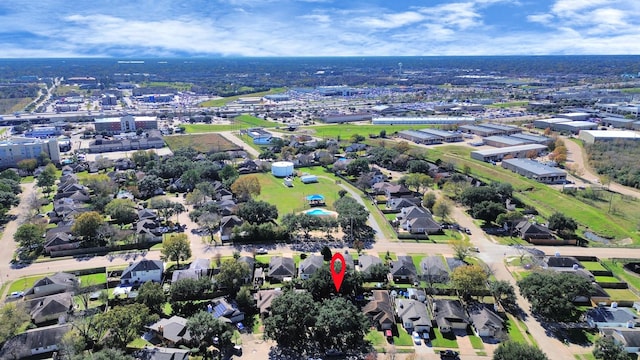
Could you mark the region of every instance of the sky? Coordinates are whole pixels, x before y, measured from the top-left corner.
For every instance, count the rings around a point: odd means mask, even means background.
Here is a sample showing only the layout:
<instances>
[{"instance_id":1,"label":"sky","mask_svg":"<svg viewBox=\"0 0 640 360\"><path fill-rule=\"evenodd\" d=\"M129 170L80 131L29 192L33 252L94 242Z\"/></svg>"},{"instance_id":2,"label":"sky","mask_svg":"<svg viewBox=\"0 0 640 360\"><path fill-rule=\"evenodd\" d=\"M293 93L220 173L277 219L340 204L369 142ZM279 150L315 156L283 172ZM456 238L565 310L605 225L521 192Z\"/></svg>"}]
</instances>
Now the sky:
<instances>
[{"instance_id":1,"label":"sky","mask_svg":"<svg viewBox=\"0 0 640 360\"><path fill-rule=\"evenodd\" d=\"M640 0L468 0L450 1L428 0L118 0L79 1L59 0L12 0L0 2L0 58L120 57L124 58L171 57L345 56L547 55L640 54Z\"/></svg>"}]
</instances>

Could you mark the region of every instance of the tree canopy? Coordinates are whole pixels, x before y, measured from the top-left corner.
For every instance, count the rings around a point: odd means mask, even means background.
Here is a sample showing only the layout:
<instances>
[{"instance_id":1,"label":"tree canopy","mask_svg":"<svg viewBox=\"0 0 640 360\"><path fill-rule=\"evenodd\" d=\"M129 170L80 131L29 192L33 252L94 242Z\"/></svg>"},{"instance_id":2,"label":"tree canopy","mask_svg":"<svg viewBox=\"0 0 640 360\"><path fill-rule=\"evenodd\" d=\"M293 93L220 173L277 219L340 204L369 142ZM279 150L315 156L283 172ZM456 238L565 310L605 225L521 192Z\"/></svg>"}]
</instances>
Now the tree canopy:
<instances>
[{"instance_id":1,"label":"tree canopy","mask_svg":"<svg viewBox=\"0 0 640 360\"><path fill-rule=\"evenodd\" d=\"M276 206L264 201L250 199L249 201L240 205L238 211L237 215L252 224L261 224L269 222L278 218L278 211Z\"/></svg>"},{"instance_id":2,"label":"tree canopy","mask_svg":"<svg viewBox=\"0 0 640 360\"><path fill-rule=\"evenodd\" d=\"M71 230L74 235L78 236L83 237L90 240L95 238L98 233L98 230L104 222L103 218L98 212L94 211L89 211L81 214L76 218Z\"/></svg>"},{"instance_id":3,"label":"tree canopy","mask_svg":"<svg viewBox=\"0 0 640 360\"><path fill-rule=\"evenodd\" d=\"M113 221L117 224L121 225L133 223L137 218L136 208L136 204L132 200L128 199L113 199L106 205L104 210L106 214L110 216Z\"/></svg>"},{"instance_id":4,"label":"tree canopy","mask_svg":"<svg viewBox=\"0 0 640 360\"><path fill-rule=\"evenodd\" d=\"M163 256L172 261L176 261L176 267L179 268L179 260L185 261L191 257L191 253L190 242L186 234L182 233L178 234L172 234L163 240L163 246L161 251Z\"/></svg>"},{"instance_id":5,"label":"tree canopy","mask_svg":"<svg viewBox=\"0 0 640 360\"><path fill-rule=\"evenodd\" d=\"M149 308L153 313L160 314L162 313L162 308L166 300L166 296L164 292L163 288L161 284L149 281L141 285L139 289L138 293L136 297L136 302L143 304Z\"/></svg>"},{"instance_id":6,"label":"tree canopy","mask_svg":"<svg viewBox=\"0 0 640 360\"><path fill-rule=\"evenodd\" d=\"M466 296L470 295L473 291L485 289L487 285L488 275L484 269L476 264L468 265L456 267L451 274L451 281L453 286L461 295Z\"/></svg>"},{"instance_id":7,"label":"tree canopy","mask_svg":"<svg viewBox=\"0 0 640 360\"><path fill-rule=\"evenodd\" d=\"M240 199L245 201L249 200L253 196L258 196L261 192L261 186L258 177L254 175L248 175L246 176L242 176L236 179L231 186L231 191Z\"/></svg>"},{"instance_id":8,"label":"tree canopy","mask_svg":"<svg viewBox=\"0 0 640 360\"><path fill-rule=\"evenodd\" d=\"M129 304L131 305L117 306L104 313L96 315L96 326L100 333L106 334L101 342L106 346L116 348L125 348L127 344L137 338L143 330L145 325L148 325L158 320L159 316L150 314L149 308L142 304Z\"/></svg>"},{"instance_id":9,"label":"tree canopy","mask_svg":"<svg viewBox=\"0 0 640 360\"><path fill-rule=\"evenodd\" d=\"M230 259L223 262L220 267L220 271L215 277L216 282L219 287L228 289L232 294L236 294L244 282L244 279L249 277L251 271L245 262L239 261L235 259Z\"/></svg>"},{"instance_id":10,"label":"tree canopy","mask_svg":"<svg viewBox=\"0 0 640 360\"><path fill-rule=\"evenodd\" d=\"M493 360L548 360L548 357L538 348L534 346L519 342L508 341L500 344L496 349L493 356Z\"/></svg>"},{"instance_id":11,"label":"tree canopy","mask_svg":"<svg viewBox=\"0 0 640 360\"><path fill-rule=\"evenodd\" d=\"M594 344L594 348L592 352L593 356L598 360L629 360L633 358L630 355L625 349L623 345L617 342L610 336L602 336L597 339Z\"/></svg>"}]
</instances>

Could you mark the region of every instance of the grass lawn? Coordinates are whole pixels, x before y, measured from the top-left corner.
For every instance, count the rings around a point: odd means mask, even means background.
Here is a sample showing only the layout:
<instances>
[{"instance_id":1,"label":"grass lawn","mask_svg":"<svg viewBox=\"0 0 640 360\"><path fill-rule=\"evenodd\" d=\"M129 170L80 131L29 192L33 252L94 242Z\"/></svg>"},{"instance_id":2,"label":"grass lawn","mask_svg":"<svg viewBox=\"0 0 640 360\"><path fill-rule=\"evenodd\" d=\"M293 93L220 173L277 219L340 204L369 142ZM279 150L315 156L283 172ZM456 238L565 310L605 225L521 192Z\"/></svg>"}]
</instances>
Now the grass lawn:
<instances>
[{"instance_id":1,"label":"grass lawn","mask_svg":"<svg viewBox=\"0 0 640 360\"><path fill-rule=\"evenodd\" d=\"M79 279L81 286L89 286L93 285L104 284L107 282L106 273L101 272L99 273L79 276Z\"/></svg>"},{"instance_id":2,"label":"grass lawn","mask_svg":"<svg viewBox=\"0 0 640 360\"><path fill-rule=\"evenodd\" d=\"M505 323L505 325L508 331L509 339L512 341L525 344L529 344L527 340L520 330L517 325L517 320L510 315L508 315L508 319Z\"/></svg>"},{"instance_id":3,"label":"grass lawn","mask_svg":"<svg viewBox=\"0 0 640 360\"><path fill-rule=\"evenodd\" d=\"M595 276L595 281L599 283L615 283L620 282L620 280L614 277L610 276Z\"/></svg>"},{"instance_id":4,"label":"grass lawn","mask_svg":"<svg viewBox=\"0 0 640 360\"><path fill-rule=\"evenodd\" d=\"M197 105L203 107L221 107L226 105L231 102L238 100L239 98L248 97L261 97L266 95L283 93L287 89L283 88L274 88L267 91L253 93L249 93L241 95L227 97L220 99L208 100Z\"/></svg>"},{"instance_id":5,"label":"grass lawn","mask_svg":"<svg viewBox=\"0 0 640 360\"><path fill-rule=\"evenodd\" d=\"M378 253L378 257L382 260L383 264L386 260L386 257L387 253L385 252L380 252L382 253ZM397 256L396 256L395 252L389 252L389 257L390 255L391 260L397 260Z\"/></svg>"},{"instance_id":6,"label":"grass lawn","mask_svg":"<svg viewBox=\"0 0 640 360\"><path fill-rule=\"evenodd\" d=\"M256 199L276 205L278 209L279 218L281 218L286 214L294 212L299 212L310 208L306 200L306 196L314 194L319 194L325 197L326 208L332 209L334 203L338 198L338 192L341 188L333 181L323 178L318 178L318 183L304 184L297 178L293 182L294 186L290 188L283 184L283 179L277 178L270 174L252 174L252 176L257 176L261 186L261 193ZM301 171L306 171L306 168Z\"/></svg>"},{"instance_id":7,"label":"grass lawn","mask_svg":"<svg viewBox=\"0 0 640 360\"><path fill-rule=\"evenodd\" d=\"M591 271L606 271L609 270L605 268L601 263L593 261L581 261L581 264L584 266L586 270Z\"/></svg>"},{"instance_id":8,"label":"grass lawn","mask_svg":"<svg viewBox=\"0 0 640 360\"><path fill-rule=\"evenodd\" d=\"M625 271L623 267L624 263L618 260L606 259L608 260L602 260L602 264L616 276L626 282L631 286L637 290L640 290L640 277L636 276Z\"/></svg>"},{"instance_id":9,"label":"grass lawn","mask_svg":"<svg viewBox=\"0 0 640 360\"><path fill-rule=\"evenodd\" d=\"M47 274L25 277L18 279L11 283L8 291L9 293L19 291L25 291L31 288L36 281L42 278L47 275L51 275L51 274Z\"/></svg>"},{"instance_id":10,"label":"grass lawn","mask_svg":"<svg viewBox=\"0 0 640 360\"><path fill-rule=\"evenodd\" d=\"M480 350L484 349L484 345L482 340L480 337L473 335L469 335L469 339L473 348L477 350Z\"/></svg>"},{"instance_id":11,"label":"grass lawn","mask_svg":"<svg viewBox=\"0 0 640 360\"><path fill-rule=\"evenodd\" d=\"M202 153L217 152L238 149L237 145L229 141L220 134L212 133L208 133L206 134L190 134L165 136L164 139L170 149L174 151L181 148L191 147Z\"/></svg>"},{"instance_id":12,"label":"grass lawn","mask_svg":"<svg viewBox=\"0 0 640 360\"><path fill-rule=\"evenodd\" d=\"M162 311L163 309L163 314L167 316L171 316L172 312L172 307L170 303L168 302L166 302L163 306Z\"/></svg>"},{"instance_id":13,"label":"grass lawn","mask_svg":"<svg viewBox=\"0 0 640 360\"><path fill-rule=\"evenodd\" d=\"M264 264L269 264L271 257L275 255L257 255L255 256L256 262Z\"/></svg>"},{"instance_id":14,"label":"grass lawn","mask_svg":"<svg viewBox=\"0 0 640 360\"><path fill-rule=\"evenodd\" d=\"M374 328L373 328L366 334L365 339L368 340L374 347L377 346L384 346L386 342L386 340L381 331L379 331Z\"/></svg>"},{"instance_id":15,"label":"grass lawn","mask_svg":"<svg viewBox=\"0 0 640 360\"><path fill-rule=\"evenodd\" d=\"M498 108L502 109L505 108L518 107L522 107L526 106L529 102L530 101L516 101L514 102L509 102L492 104L487 106L489 108Z\"/></svg>"},{"instance_id":16,"label":"grass lawn","mask_svg":"<svg viewBox=\"0 0 640 360\"><path fill-rule=\"evenodd\" d=\"M142 349L143 348L146 346L152 346L154 345L141 337L137 337L137 338L128 344L127 345L128 348Z\"/></svg>"},{"instance_id":17,"label":"grass lawn","mask_svg":"<svg viewBox=\"0 0 640 360\"><path fill-rule=\"evenodd\" d=\"M399 336L397 337L393 337L393 341L395 345L400 346L412 346L413 344L413 340L410 334L407 333L403 327L399 324L397 324L397 329Z\"/></svg>"},{"instance_id":18,"label":"grass lawn","mask_svg":"<svg viewBox=\"0 0 640 360\"><path fill-rule=\"evenodd\" d=\"M405 125L401 126L397 125L365 125L343 124L326 124L322 125L306 127L305 129L316 133L313 135L323 138L336 138L340 137L341 140L347 140L356 133L367 138L369 134L379 135L379 133L384 129L389 137L396 132L406 130L420 128L425 128L428 126L412 125Z\"/></svg>"},{"instance_id":19,"label":"grass lawn","mask_svg":"<svg viewBox=\"0 0 640 360\"><path fill-rule=\"evenodd\" d=\"M428 255L422 254L408 254L411 256L414 266L415 266L419 276L420 275L422 274L422 270L420 265L423 258L427 256Z\"/></svg>"},{"instance_id":20,"label":"grass lawn","mask_svg":"<svg viewBox=\"0 0 640 360\"><path fill-rule=\"evenodd\" d=\"M632 301L638 301L639 297L633 293L633 292L628 289L605 289L605 291L609 294L612 301L625 301L623 300Z\"/></svg>"},{"instance_id":21,"label":"grass lawn","mask_svg":"<svg viewBox=\"0 0 640 360\"><path fill-rule=\"evenodd\" d=\"M431 341L434 348L458 348L458 345L456 339L454 334L452 338L448 337L444 337L438 328L433 328L434 337Z\"/></svg>"},{"instance_id":22,"label":"grass lawn","mask_svg":"<svg viewBox=\"0 0 640 360\"><path fill-rule=\"evenodd\" d=\"M252 334L256 335L257 334L262 334L264 329L263 328L263 324L262 324L260 316L258 314L254 314L253 317L253 321Z\"/></svg>"}]
</instances>

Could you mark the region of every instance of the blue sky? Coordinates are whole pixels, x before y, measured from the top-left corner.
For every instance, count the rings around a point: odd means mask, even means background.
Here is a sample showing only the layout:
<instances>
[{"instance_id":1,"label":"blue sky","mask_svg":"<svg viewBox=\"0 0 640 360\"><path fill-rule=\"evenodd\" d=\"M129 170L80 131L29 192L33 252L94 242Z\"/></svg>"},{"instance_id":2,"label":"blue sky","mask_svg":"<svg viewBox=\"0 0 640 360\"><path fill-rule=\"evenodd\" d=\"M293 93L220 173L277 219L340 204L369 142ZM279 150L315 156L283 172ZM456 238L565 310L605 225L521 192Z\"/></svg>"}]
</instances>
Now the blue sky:
<instances>
[{"instance_id":1,"label":"blue sky","mask_svg":"<svg viewBox=\"0 0 640 360\"><path fill-rule=\"evenodd\" d=\"M259 0L124 0L94 1L45 0L33 1L13 0L0 2L0 57L99 57L250 56L376 56L606 54L640 54L640 0L469 0L449 1L427 0Z\"/></svg>"}]
</instances>

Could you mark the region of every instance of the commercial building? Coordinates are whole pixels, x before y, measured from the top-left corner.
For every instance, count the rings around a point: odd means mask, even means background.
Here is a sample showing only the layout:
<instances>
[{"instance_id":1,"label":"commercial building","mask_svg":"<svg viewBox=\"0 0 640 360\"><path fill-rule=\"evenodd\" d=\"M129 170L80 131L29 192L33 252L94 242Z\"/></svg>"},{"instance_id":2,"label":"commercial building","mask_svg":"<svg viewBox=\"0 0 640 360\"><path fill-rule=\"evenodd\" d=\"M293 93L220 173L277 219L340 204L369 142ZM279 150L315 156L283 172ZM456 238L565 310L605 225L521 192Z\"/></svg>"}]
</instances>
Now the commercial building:
<instances>
[{"instance_id":1,"label":"commercial building","mask_svg":"<svg viewBox=\"0 0 640 360\"><path fill-rule=\"evenodd\" d=\"M101 133L105 132L109 134L116 134L130 132L134 132L139 129L146 130L151 130L158 129L158 121L156 117L148 116L138 116L126 115L119 118L109 118L95 119L94 122L95 129L97 133Z\"/></svg>"},{"instance_id":2,"label":"commercial building","mask_svg":"<svg viewBox=\"0 0 640 360\"><path fill-rule=\"evenodd\" d=\"M556 117L569 119L573 121L583 121L589 119L590 115L589 113L583 112L573 112L569 113L559 114Z\"/></svg>"},{"instance_id":3,"label":"commercial building","mask_svg":"<svg viewBox=\"0 0 640 360\"><path fill-rule=\"evenodd\" d=\"M411 141L418 144L436 144L442 142L441 138L435 135L429 134L424 132L412 130L406 130L398 132L398 137Z\"/></svg>"},{"instance_id":4,"label":"commercial building","mask_svg":"<svg viewBox=\"0 0 640 360\"><path fill-rule=\"evenodd\" d=\"M511 158L502 160L501 166L506 169L508 169L518 174L545 184L556 184L565 182L567 173L563 170L545 165L530 159Z\"/></svg>"},{"instance_id":5,"label":"commercial building","mask_svg":"<svg viewBox=\"0 0 640 360\"><path fill-rule=\"evenodd\" d=\"M445 125L449 125L472 124L476 122L475 118L467 117L380 117L372 119L372 124L377 125Z\"/></svg>"},{"instance_id":6,"label":"commercial building","mask_svg":"<svg viewBox=\"0 0 640 360\"><path fill-rule=\"evenodd\" d=\"M144 137L143 136L131 138L126 138L110 140L96 139L90 143L89 150L92 153L97 153L119 151L142 150L150 149L154 148L158 149L164 147L164 141L159 131L155 131L154 134Z\"/></svg>"},{"instance_id":7,"label":"commercial building","mask_svg":"<svg viewBox=\"0 0 640 360\"><path fill-rule=\"evenodd\" d=\"M424 128L426 129L420 129L417 131L422 132L431 135L439 137L443 142L458 142L463 140L461 133L457 132L459 133L448 131L443 131L443 130Z\"/></svg>"},{"instance_id":8,"label":"commercial building","mask_svg":"<svg viewBox=\"0 0 640 360\"><path fill-rule=\"evenodd\" d=\"M585 121L569 121L571 122L557 123L552 125L551 128L554 131L576 134L584 130L594 130L598 128L598 124L593 122Z\"/></svg>"},{"instance_id":9,"label":"commercial building","mask_svg":"<svg viewBox=\"0 0 640 360\"><path fill-rule=\"evenodd\" d=\"M533 124L534 127L540 129L544 129L551 128L553 124L559 123L563 123L569 121L565 118L550 118L548 119L539 119L534 121Z\"/></svg>"},{"instance_id":10,"label":"commercial building","mask_svg":"<svg viewBox=\"0 0 640 360\"><path fill-rule=\"evenodd\" d=\"M478 125L461 125L458 129L463 132L477 135L483 137L498 135L503 135L504 133L503 131Z\"/></svg>"},{"instance_id":11,"label":"commercial building","mask_svg":"<svg viewBox=\"0 0 640 360\"><path fill-rule=\"evenodd\" d=\"M36 159L43 153L47 155L52 162L56 163L60 163L60 152L58 143L56 138L45 139L41 139L21 137L13 137L0 142L0 168L15 167L21 160L30 159Z\"/></svg>"},{"instance_id":12,"label":"commercial building","mask_svg":"<svg viewBox=\"0 0 640 360\"><path fill-rule=\"evenodd\" d=\"M601 125L606 126L611 126L617 128L626 129L630 129L634 126L633 125L636 120L623 118L619 117L606 117L601 120Z\"/></svg>"},{"instance_id":13,"label":"commercial building","mask_svg":"<svg viewBox=\"0 0 640 360\"><path fill-rule=\"evenodd\" d=\"M547 145L554 141L552 140L554 139L544 136L536 135L532 134L518 133L519 134L514 134L509 136L513 138L522 139L528 141L528 143L531 143Z\"/></svg>"},{"instance_id":14,"label":"commercial building","mask_svg":"<svg viewBox=\"0 0 640 360\"><path fill-rule=\"evenodd\" d=\"M500 148L527 144L532 142L526 140L508 136L491 136L483 138L484 144L491 146Z\"/></svg>"},{"instance_id":15,"label":"commercial building","mask_svg":"<svg viewBox=\"0 0 640 360\"><path fill-rule=\"evenodd\" d=\"M592 144L596 142L604 141L627 140L640 140L640 134L634 131L626 130L585 130L580 132L579 137L583 141L588 144Z\"/></svg>"},{"instance_id":16,"label":"commercial building","mask_svg":"<svg viewBox=\"0 0 640 360\"><path fill-rule=\"evenodd\" d=\"M471 152L470 156L474 159L487 162L490 161L499 161L508 156L515 158L524 158L531 154L539 155L541 153L547 150L547 146L538 144L527 144L525 145L513 146L495 149L479 150Z\"/></svg>"},{"instance_id":17,"label":"commercial building","mask_svg":"<svg viewBox=\"0 0 640 360\"><path fill-rule=\"evenodd\" d=\"M519 133L522 131L519 127L506 125L489 123L478 124L482 127L498 130L502 132L500 133L503 134L509 135Z\"/></svg>"},{"instance_id":18,"label":"commercial building","mask_svg":"<svg viewBox=\"0 0 640 360\"><path fill-rule=\"evenodd\" d=\"M41 127L35 127L24 134L25 137L34 138L46 138L58 136L62 133L60 128L53 126L45 126Z\"/></svg>"},{"instance_id":19,"label":"commercial building","mask_svg":"<svg viewBox=\"0 0 640 360\"><path fill-rule=\"evenodd\" d=\"M326 123L343 123L348 122L365 121L369 121L372 119L372 115L368 113L343 114L337 114L328 114L322 117L321 116L321 120Z\"/></svg>"}]
</instances>

